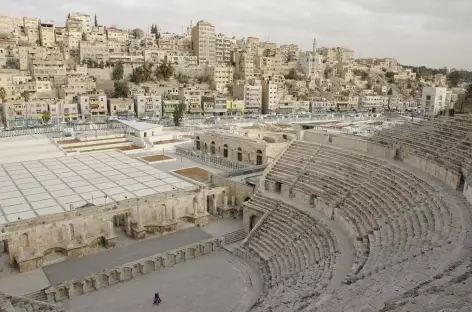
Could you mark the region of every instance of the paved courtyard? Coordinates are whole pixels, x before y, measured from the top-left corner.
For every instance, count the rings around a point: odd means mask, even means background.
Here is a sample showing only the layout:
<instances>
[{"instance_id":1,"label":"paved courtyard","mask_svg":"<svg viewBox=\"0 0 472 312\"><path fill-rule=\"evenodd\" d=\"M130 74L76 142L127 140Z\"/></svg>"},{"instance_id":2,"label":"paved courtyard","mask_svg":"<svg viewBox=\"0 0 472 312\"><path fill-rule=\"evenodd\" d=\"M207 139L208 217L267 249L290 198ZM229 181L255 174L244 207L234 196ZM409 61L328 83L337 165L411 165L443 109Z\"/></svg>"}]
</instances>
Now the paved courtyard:
<instances>
[{"instance_id":1,"label":"paved courtyard","mask_svg":"<svg viewBox=\"0 0 472 312\"><path fill-rule=\"evenodd\" d=\"M186 262L145 275L136 278L128 282L122 283L77 297L64 302L64 308L70 312L108 311L121 312L133 311L138 312L158 311L175 312L223 312L238 311L237 307L244 301L247 278L247 274L243 274L228 258L233 256L227 255L221 256L222 251L217 252ZM153 306L153 293L158 291L163 301L159 306Z\"/></svg>"},{"instance_id":2,"label":"paved courtyard","mask_svg":"<svg viewBox=\"0 0 472 312\"><path fill-rule=\"evenodd\" d=\"M128 198L132 198L170 191L179 188L185 188L193 184L160 170L141 161L116 151L105 152L14 163L0 165L0 224L15 221L19 218L24 219L67 211L72 207L76 208L89 203L98 204L111 203Z\"/></svg>"},{"instance_id":3,"label":"paved courtyard","mask_svg":"<svg viewBox=\"0 0 472 312\"><path fill-rule=\"evenodd\" d=\"M193 243L201 241L213 237L199 228L195 227L186 230L156 238L152 238L101 252L83 257L43 267L44 272L52 285L72 279L85 277L91 274L120 265L147 257Z\"/></svg>"}]
</instances>

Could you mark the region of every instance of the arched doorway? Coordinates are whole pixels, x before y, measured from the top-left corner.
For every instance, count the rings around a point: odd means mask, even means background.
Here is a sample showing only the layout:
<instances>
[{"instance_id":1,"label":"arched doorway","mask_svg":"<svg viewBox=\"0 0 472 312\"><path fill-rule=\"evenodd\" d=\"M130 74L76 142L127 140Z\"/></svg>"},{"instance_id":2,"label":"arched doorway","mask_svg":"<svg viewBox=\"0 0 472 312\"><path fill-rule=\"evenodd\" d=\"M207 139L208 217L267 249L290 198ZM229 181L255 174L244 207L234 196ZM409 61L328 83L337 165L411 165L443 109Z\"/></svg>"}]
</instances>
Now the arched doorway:
<instances>
[{"instance_id":1,"label":"arched doorway","mask_svg":"<svg viewBox=\"0 0 472 312\"><path fill-rule=\"evenodd\" d=\"M208 148L207 143L204 143L204 151L207 152L208 150Z\"/></svg>"},{"instance_id":2,"label":"arched doorway","mask_svg":"<svg viewBox=\"0 0 472 312\"><path fill-rule=\"evenodd\" d=\"M228 146L226 143L224 146L223 156L226 158L228 158Z\"/></svg>"},{"instance_id":3,"label":"arched doorway","mask_svg":"<svg viewBox=\"0 0 472 312\"><path fill-rule=\"evenodd\" d=\"M212 140L210 150L211 154L215 154L216 152L215 146L215 142L213 141Z\"/></svg>"},{"instance_id":4,"label":"arched doorway","mask_svg":"<svg viewBox=\"0 0 472 312\"><path fill-rule=\"evenodd\" d=\"M261 150L257 150L256 163L258 165L262 165L263 158L262 157L262 152Z\"/></svg>"},{"instance_id":5,"label":"arched doorway","mask_svg":"<svg viewBox=\"0 0 472 312\"><path fill-rule=\"evenodd\" d=\"M19 246L24 247L29 247L29 238L27 233L23 233L20 237L20 241Z\"/></svg>"},{"instance_id":6,"label":"arched doorway","mask_svg":"<svg viewBox=\"0 0 472 312\"><path fill-rule=\"evenodd\" d=\"M238 151L238 156L237 157L238 161L242 161L242 150L239 146Z\"/></svg>"},{"instance_id":7,"label":"arched doorway","mask_svg":"<svg viewBox=\"0 0 472 312\"><path fill-rule=\"evenodd\" d=\"M196 149L199 150L200 150L201 146L200 145L200 139L198 135L196 138Z\"/></svg>"}]
</instances>

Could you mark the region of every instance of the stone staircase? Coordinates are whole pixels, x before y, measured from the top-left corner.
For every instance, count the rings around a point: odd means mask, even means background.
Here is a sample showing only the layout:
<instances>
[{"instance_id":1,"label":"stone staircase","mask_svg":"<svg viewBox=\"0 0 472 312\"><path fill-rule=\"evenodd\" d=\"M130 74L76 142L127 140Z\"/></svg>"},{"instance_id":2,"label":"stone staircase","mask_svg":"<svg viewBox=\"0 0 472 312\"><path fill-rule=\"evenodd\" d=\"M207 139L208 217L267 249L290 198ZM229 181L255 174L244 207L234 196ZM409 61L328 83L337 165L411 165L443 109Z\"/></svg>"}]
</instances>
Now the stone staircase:
<instances>
[{"instance_id":1,"label":"stone staircase","mask_svg":"<svg viewBox=\"0 0 472 312\"><path fill-rule=\"evenodd\" d=\"M241 229L224 235L224 241L225 245L227 245L243 240L246 236L244 229Z\"/></svg>"},{"instance_id":2,"label":"stone staircase","mask_svg":"<svg viewBox=\"0 0 472 312\"><path fill-rule=\"evenodd\" d=\"M38 301L48 302L47 296L44 290L45 289L41 289L41 290L24 295L25 298L32 299Z\"/></svg>"},{"instance_id":3,"label":"stone staircase","mask_svg":"<svg viewBox=\"0 0 472 312\"><path fill-rule=\"evenodd\" d=\"M59 306L36 300L24 297L21 297L0 293L0 311L11 312L47 312L45 311L54 312L65 312L65 310Z\"/></svg>"}]
</instances>

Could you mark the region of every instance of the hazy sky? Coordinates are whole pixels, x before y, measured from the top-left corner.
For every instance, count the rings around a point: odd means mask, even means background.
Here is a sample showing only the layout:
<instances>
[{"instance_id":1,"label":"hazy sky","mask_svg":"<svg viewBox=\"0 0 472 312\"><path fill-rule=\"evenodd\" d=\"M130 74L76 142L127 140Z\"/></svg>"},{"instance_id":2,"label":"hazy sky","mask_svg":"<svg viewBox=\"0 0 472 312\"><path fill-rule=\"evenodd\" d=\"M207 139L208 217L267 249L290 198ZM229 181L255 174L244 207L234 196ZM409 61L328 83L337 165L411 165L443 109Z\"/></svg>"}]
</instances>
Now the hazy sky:
<instances>
[{"instance_id":1,"label":"hazy sky","mask_svg":"<svg viewBox=\"0 0 472 312\"><path fill-rule=\"evenodd\" d=\"M216 31L239 37L253 36L279 43L296 43L303 49L311 49L312 40L316 35L319 46L346 46L354 49L357 57L392 57L404 64L462 68L472 70L472 23L469 18L472 7L472 0L275 0L177 0L173 1L139 0L1 0L0 14L37 17L44 19L52 19L59 25L63 25L68 12L81 12L93 15L97 14L99 23L107 26L114 25L125 28L147 28L152 22L162 29L177 33L192 20L194 24L199 20L209 21L216 27Z\"/></svg>"}]
</instances>

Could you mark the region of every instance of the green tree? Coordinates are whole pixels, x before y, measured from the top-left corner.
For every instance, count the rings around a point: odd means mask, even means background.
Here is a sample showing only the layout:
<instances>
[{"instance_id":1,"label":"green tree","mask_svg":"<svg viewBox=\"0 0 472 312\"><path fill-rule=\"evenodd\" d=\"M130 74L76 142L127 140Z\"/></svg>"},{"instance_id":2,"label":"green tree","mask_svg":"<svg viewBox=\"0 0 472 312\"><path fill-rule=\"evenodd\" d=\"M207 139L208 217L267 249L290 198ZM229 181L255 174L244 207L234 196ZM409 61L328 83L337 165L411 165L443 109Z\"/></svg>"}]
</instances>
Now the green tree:
<instances>
[{"instance_id":1,"label":"green tree","mask_svg":"<svg viewBox=\"0 0 472 312\"><path fill-rule=\"evenodd\" d=\"M158 67L156 70L155 75L158 80L163 79L167 81L171 78L170 77L174 74L174 68L171 63L167 62L162 62Z\"/></svg>"},{"instance_id":2,"label":"green tree","mask_svg":"<svg viewBox=\"0 0 472 312\"><path fill-rule=\"evenodd\" d=\"M43 123L47 124L51 118L50 112L48 111L43 111L42 113L42 117Z\"/></svg>"},{"instance_id":3,"label":"green tree","mask_svg":"<svg viewBox=\"0 0 472 312\"><path fill-rule=\"evenodd\" d=\"M122 80L123 78L124 71L123 64L122 62L117 62L119 63L116 63L113 69L112 75L112 79L115 80Z\"/></svg>"},{"instance_id":4,"label":"green tree","mask_svg":"<svg viewBox=\"0 0 472 312\"><path fill-rule=\"evenodd\" d=\"M2 101L2 103L6 102L6 95L7 97L6 89L4 87L0 87L0 98Z\"/></svg>"},{"instance_id":5,"label":"green tree","mask_svg":"<svg viewBox=\"0 0 472 312\"><path fill-rule=\"evenodd\" d=\"M86 34L84 33L82 33L82 38L81 39L82 41L86 41L87 39Z\"/></svg>"},{"instance_id":6,"label":"green tree","mask_svg":"<svg viewBox=\"0 0 472 312\"><path fill-rule=\"evenodd\" d=\"M390 96L393 95L393 91L392 88L390 88L387 94L388 95Z\"/></svg>"},{"instance_id":7,"label":"green tree","mask_svg":"<svg viewBox=\"0 0 472 312\"><path fill-rule=\"evenodd\" d=\"M185 108L185 104L181 102L175 108L173 112L173 120L174 124L176 127L180 126L180 124L183 118Z\"/></svg>"},{"instance_id":8,"label":"green tree","mask_svg":"<svg viewBox=\"0 0 472 312\"><path fill-rule=\"evenodd\" d=\"M105 64L102 60L99 64L99 66L102 70L103 69L105 68Z\"/></svg>"},{"instance_id":9,"label":"green tree","mask_svg":"<svg viewBox=\"0 0 472 312\"><path fill-rule=\"evenodd\" d=\"M23 98L25 102L29 102L30 98L30 93L26 91L25 91L21 93L21 97Z\"/></svg>"},{"instance_id":10,"label":"green tree","mask_svg":"<svg viewBox=\"0 0 472 312\"><path fill-rule=\"evenodd\" d=\"M95 27L98 27L98 23L97 16L95 13L94 21Z\"/></svg>"},{"instance_id":11,"label":"green tree","mask_svg":"<svg viewBox=\"0 0 472 312\"><path fill-rule=\"evenodd\" d=\"M116 98L120 98L120 97L124 98L128 97L129 91L129 87L127 82L125 81L115 81L114 84L114 90L113 97Z\"/></svg>"},{"instance_id":12,"label":"green tree","mask_svg":"<svg viewBox=\"0 0 472 312\"><path fill-rule=\"evenodd\" d=\"M4 68L11 69L20 69L19 61L15 59L9 58L8 60L7 58L6 65L5 64Z\"/></svg>"},{"instance_id":13,"label":"green tree","mask_svg":"<svg viewBox=\"0 0 472 312\"><path fill-rule=\"evenodd\" d=\"M451 87L457 87L461 79L460 73L458 71L454 71L447 75L447 80L450 88Z\"/></svg>"},{"instance_id":14,"label":"green tree","mask_svg":"<svg viewBox=\"0 0 472 312\"><path fill-rule=\"evenodd\" d=\"M233 91L234 85L229 83L225 85L227 86L226 87L227 89L229 94L232 95L233 95Z\"/></svg>"},{"instance_id":15,"label":"green tree","mask_svg":"<svg viewBox=\"0 0 472 312\"><path fill-rule=\"evenodd\" d=\"M198 83L202 84L203 83L210 83L211 81L211 77L208 75L202 75L198 77L197 78Z\"/></svg>"},{"instance_id":16,"label":"green tree","mask_svg":"<svg viewBox=\"0 0 472 312\"><path fill-rule=\"evenodd\" d=\"M176 76L176 80L181 84L187 84L189 81L189 77L180 73Z\"/></svg>"},{"instance_id":17,"label":"green tree","mask_svg":"<svg viewBox=\"0 0 472 312\"><path fill-rule=\"evenodd\" d=\"M152 79L152 68L153 64L151 63L144 63L144 64L134 69L130 76L130 81L135 82L133 83L139 84L145 82L146 82Z\"/></svg>"},{"instance_id":18,"label":"green tree","mask_svg":"<svg viewBox=\"0 0 472 312\"><path fill-rule=\"evenodd\" d=\"M288 74L286 75L285 76L286 79L295 80L297 80L299 77L297 73L296 69L292 68L293 69L290 69Z\"/></svg>"}]
</instances>

